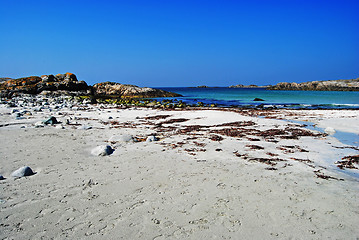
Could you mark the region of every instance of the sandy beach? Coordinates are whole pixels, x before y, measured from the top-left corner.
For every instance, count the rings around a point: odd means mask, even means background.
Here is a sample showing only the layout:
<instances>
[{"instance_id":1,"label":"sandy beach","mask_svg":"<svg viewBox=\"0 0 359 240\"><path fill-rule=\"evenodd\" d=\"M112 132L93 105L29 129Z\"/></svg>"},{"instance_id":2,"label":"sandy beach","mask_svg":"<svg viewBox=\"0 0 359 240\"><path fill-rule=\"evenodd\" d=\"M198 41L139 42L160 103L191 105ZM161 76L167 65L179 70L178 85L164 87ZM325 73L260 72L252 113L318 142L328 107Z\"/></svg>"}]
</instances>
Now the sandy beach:
<instances>
[{"instance_id":1,"label":"sandy beach","mask_svg":"<svg viewBox=\"0 0 359 240\"><path fill-rule=\"evenodd\" d=\"M358 155L359 111L353 110L246 110L200 109L166 111L161 109L141 108L121 108L110 105L82 105L51 103L40 108L34 107L0 105L0 173L5 179L0 181L0 239L246 239L359 239L359 200L358 169L340 169L334 163L346 156ZM11 177L12 171L27 165L34 171L34 175L18 178ZM348 145L334 137L337 132L351 134L357 145ZM108 155L94 151L95 147L107 145L115 151ZM314 123L320 131L307 129L303 122ZM42 124L52 116L56 118L57 124Z\"/></svg>"}]
</instances>

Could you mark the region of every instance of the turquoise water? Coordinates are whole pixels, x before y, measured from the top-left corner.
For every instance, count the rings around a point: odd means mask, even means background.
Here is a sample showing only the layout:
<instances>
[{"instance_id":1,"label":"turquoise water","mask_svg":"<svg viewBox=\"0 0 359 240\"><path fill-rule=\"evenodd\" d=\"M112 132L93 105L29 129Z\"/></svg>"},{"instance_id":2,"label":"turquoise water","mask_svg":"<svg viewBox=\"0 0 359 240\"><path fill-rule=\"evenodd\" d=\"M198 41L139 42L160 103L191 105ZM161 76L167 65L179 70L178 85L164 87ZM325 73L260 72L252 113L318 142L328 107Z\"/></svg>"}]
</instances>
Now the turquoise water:
<instances>
[{"instance_id":1,"label":"turquoise water","mask_svg":"<svg viewBox=\"0 0 359 240\"><path fill-rule=\"evenodd\" d=\"M342 109L344 108L359 109L359 92L329 91L280 91L268 90L261 88L159 88L161 89L181 94L184 97L178 97L175 99L191 104L195 104L198 102L202 102L206 104L216 104L219 106L223 106L254 107L260 105L263 107L294 108L302 108L315 109L319 108L330 109ZM253 101L255 98L260 98L266 101Z\"/></svg>"}]
</instances>

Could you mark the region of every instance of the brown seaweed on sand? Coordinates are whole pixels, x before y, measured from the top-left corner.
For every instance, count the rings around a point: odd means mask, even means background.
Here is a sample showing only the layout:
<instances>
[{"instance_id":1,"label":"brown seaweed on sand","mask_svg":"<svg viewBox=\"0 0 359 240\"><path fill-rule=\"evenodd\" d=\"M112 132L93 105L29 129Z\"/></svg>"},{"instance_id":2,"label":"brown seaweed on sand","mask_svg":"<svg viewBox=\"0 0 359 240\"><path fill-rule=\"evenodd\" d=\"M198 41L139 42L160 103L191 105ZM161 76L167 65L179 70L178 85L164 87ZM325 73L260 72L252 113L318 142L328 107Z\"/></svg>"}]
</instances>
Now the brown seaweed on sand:
<instances>
[{"instance_id":1,"label":"brown seaweed on sand","mask_svg":"<svg viewBox=\"0 0 359 240\"><path fill-rule=\"evenodd\" d=\"M359 155L355 155L353 156L346 156L342 158L342 161L338 161L334 164L337 164L337 167L341 169L347 168L352 169L358 169L358 167L353 164L359 164Z\"/></svg>"},{"instance_id":2,"label":"brown seaweed on sand","mask_svg":"<svg viewBox=\"0 0 359 240\"><path fill-rule=\"evenodd\" d=\"M149 116L144 118L144 119L149 120L156 120L165 119L171 116L172 115L156 115L154 116Z\"/></svg>"},{"instance_id":3,"label":"brown seaweed on sand","mask_svg":"<svg viewBox=\"0 0 359 240\"><path fill-rule=\"evenodd\" d=\"M215 127L222 127L226 126L237 127L241 127L250 126L257 125L252 121L240 121L236 122L225 123L217 125L213 126Z\"/></svg>"},{"instance_id":4,"label":"brown seaweed on sand","mask_svg":"<svg viewBox=\"0 0 359 240\"><path fill-rule=\"evenodd\" d=\"M322 173L321 174L321 170L317 170L313 172L316 174L317 178L321 178L327 180L332 179L337 180L344 181L344 179L340 179L335 177L329 176Z\"/></svg>"},{"instance_id":5,"label":"brown seaweed on sand","mask_svg":"<svg viewBox=\"0 0 359 240\"><path fill-rule=\"evenodd\" d=\"M183 118L179 118L177 119L170 119L165 121L158 124L157 125L169 124L176 123L185 122L190 120L188 119Z\"/></svg>"},{"instance_id":6,"label":"brown seaweed on sand","mask_svg":"<svg viewBox=\"0 0 359 240\"><path fill-rule=\"evenodd\" d=\"M245 146L253 150L260 150L264 149L264 147L257 145L247 145Z\"/></svg>"},{"instance_id":7,"label":"brown seaweed on sand","mask_svg":"<svg viewBox=\"0 0 359 240\"><path fill-rule=\"evenodd\" d=\"M223 140L223 137L216 135L212 135L208 138L213 141L218 141L218 142Z\"/></svg>"},{"instance_id":8,"label":"brown seaweed on sand","mask_svg":"<svg viewBox=\"0 0 359 240\"><path fill-rule=\"evenodd\" d=\"M287 160L276 158L249 158L248 161L254 161L267 164L268 165L274 166L278 163L277 162L285 161Z\"/></svg>"},{"instance_id":9,"label":"brown seaweed on sand","mask_svg":"<svg viewBox=\"0 0 359 240\"><path fill-rule=\"evenodd\" d=\"M249 129L241 128L235 128L231 127L233 128L228 128L213 130L210 132L213 133L223 135L231 137L243 137L247 135L250 130Z\"/></svg>"},{"instance_id":10,"label":"brown seaweed on sand","mask_svg":"<svg viewBox=\"0 0 359 240\"><path fill-rule=\"evenodd\" d=\"M236 152L232 152L238 157L242 157L243 159L247 159L248 158L248 154L242 154L237 151L234 151Z\"/></svg>"}]
</instances>

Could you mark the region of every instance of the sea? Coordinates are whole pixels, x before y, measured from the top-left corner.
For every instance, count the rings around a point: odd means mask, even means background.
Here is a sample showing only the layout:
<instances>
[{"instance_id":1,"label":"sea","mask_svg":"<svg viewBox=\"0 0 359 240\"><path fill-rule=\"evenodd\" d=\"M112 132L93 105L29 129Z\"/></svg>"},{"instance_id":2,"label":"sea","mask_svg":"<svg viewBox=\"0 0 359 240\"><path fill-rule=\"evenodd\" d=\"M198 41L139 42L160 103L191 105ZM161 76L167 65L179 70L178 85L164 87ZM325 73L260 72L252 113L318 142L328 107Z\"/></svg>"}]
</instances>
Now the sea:
<instances>
[{"instance_id":1,"label":"sea","mask_svg":"<svg viewBox=\"0 0 359 240\"><path fill-rule=\"evenodd\" d=\"M353 91L296 91L274 90L267 90L263 88L234 88L216 87L202 88L180 87L165 87L157 89L178 93L184 97L168 98L158 98L158 100L169 99L177 101L181 101L187 104L196 104L199 102L210 105L214 104L219 107L259 108L277 108L300 109L359 109L359 92ZM253 101L256 97L265 101Z\"/></svg>"}]
</instances>

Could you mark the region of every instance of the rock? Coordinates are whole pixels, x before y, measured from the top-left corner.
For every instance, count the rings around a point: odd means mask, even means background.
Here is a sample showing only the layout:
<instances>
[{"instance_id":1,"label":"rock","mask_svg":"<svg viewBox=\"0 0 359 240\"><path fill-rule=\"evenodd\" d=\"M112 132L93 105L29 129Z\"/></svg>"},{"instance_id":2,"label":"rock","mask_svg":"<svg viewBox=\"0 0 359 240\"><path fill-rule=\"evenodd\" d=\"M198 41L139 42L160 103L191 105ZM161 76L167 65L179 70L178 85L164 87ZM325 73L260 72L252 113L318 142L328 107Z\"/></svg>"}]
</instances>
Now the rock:
<instances>
[{"instance_id":1,"label":"rock","mask_svg":"<svg viewBox=\"0 0 359 240\"><path fill-rule=\"evenodd\" d=\"M143 88L133 85L129 85L121 84L113 82L103 82L101 83L96 84L93 86L94 94L97 96L112 96L121 97L140 98L163 97L177 97L182 95L165 91L159 89L147 88L148 87Z\"/></svg>"},{"instance_id":2,"label":"rock","mask_svg":"<svg viewBox=\"0 0 359 240\"><path fill-rule=\"evenodd\" d=\"M45 125L43 121L39 121L34 124L35 128L38 128L46 126Z\"/></svg>"},{"instance_id":3,"label":"rock","mask_svg":"<svg viewBox=\"0 0 359 240\"><path fill-rule=\"evenodd\" d=\"M293 83L283 82L277 84L273 86L268 87L267 89L270 90L298 90L319 91L359 91L359 78L356 79L342 80L315 81L300 83L299 84L294 82Z\"/></svg>"},{"instance_id":4,"label":"rock","mask_svg":"<svg viewBox=\"0 0 359 240\"><path fill-rule=\"evenodd\" d=\"M246 86L242 84L237 84L239 85L232 85L228 87L230 88L243 88Z\"/></svg>"},{"instance_id":5,"label":"rock","mask_svg":"<svg viewBox=\"0 0 359 240\"><path fill-rule=\"evenodd\" d=\"M51 125L59 123L55 117L51 116L51 117L43 122L43 123L47 125L47 124L51 124Z\"/></svg>"},{"instance_id":6,"label":"rock","mask_svg":"<svg viewBox=\"0 0 359 240\"><path fill-rule=\"evenodd\" d=\"M134 140L134 138L130 135L116 135L111 137L110 136L109 142L133 142Z\"/></svg>"},{"instance_id":7,"label":"rock","mask_svg":"<svg viewBox=\"0 0 359 240\"><path fill-rule=\"evenodd\" d=\"M30 167L26 166L22 167L14 171L11 175L11 177L18 178L20 178L26 176L30 176L35 174Z\"/></svg>"},{"instance_id":8,"label":"rock","mask_svg":"<svg viewBox=\"0 0 359 240\"><path fill-rule=\"evenodd\" d=\"M65 127L61 125L57 125L56 128L57 129L65 129Z\"/></svg>"},{"instance_id":9,"label":"rock","mask_svg":"<svg viewBox=\"0 0 359 240\"><path fill-rule=\"evenodd\" d=\"M148 136L146 140L146 142L149 142L158 141L158 138L155 136Z\"/></svg>"},{"instance_id":10,"label":"rock","mask_svg":"<svg viewBox=\"0 0 359 240\"><path fill-rule=\"evenodd\" d=\"M100 145L102 146L98 146L93 149L92 148L91 154L97 156L104 156L112 154L114 151L111 146L107 145Z\"/></svg>"},{"instance_id":11,"label":"rock","mask_svg":"<svg viewBox=\"0 0 359 240\"><path fill-rule=\"evenodd\" d=\"M327 127L326 129L325 127L325 131L324 129L325 133L326 133L330 135L331 135L335 134L336 130L335 129L331 127Z\"/></svg>"},{"instance_id":12,"label":"rock","mask_svg":"<svg viewBox=\"0 0 359 240\"><path fill-rule=\"evenodd\" d=\"M80 126L76 129L83 130L87 130L92 129L92 126L82 125L83 126Z\"/></svg>"},{"instance_id":13,"label":"rock","mask_svg":"<svg viewBox=\"0 0 359 240\"><path fill-rule=\"evenodd\" d=\"M252 101L266 101L260 98L256 98Z\"/></svg>"},{"instance_id":14,"label":"rock","mask_svg":"<svg viewBox=\"0 0 359 240\"><path fill-rule=\"evenodd\" d=\"M4 180L5 179L1 174L0 176L0 180Z\"/></svg>"},{"instance_id":15,"label":"rock","mask_svg":"<svg viewBox=\"0 0 359 240\"><path fill-rule=\"evenodd\" d=\"M41 78L43 82L53 82L57 80L55 78L54 75L42 75Z\"/></svg>"},{"instance_id":16,"label":"rock","mask_svg":"<svg viewBox=\"0 0 359 240\"><path fill-rule=\"evenodd\" d=\"M48 75L44 75L40 77L36 76L27 77L16 79L11 79L6 81L0 82L0 88L1 96L8 97L12 97L16 93L36 94L40 93L44 91L56 91L60 90L73 91L87 91L90 87L83 81L78 81L76 75L71 73L65 73L67 74Z\"/></svg>"}]
</instances>

